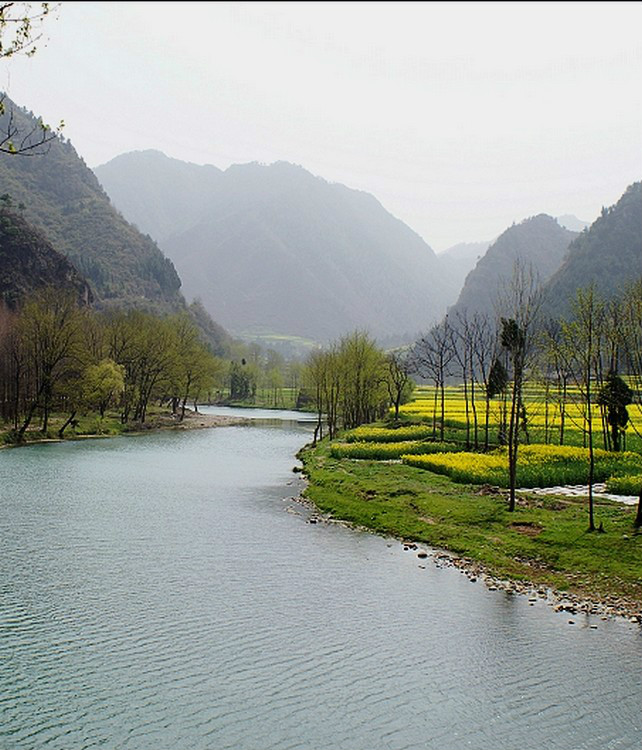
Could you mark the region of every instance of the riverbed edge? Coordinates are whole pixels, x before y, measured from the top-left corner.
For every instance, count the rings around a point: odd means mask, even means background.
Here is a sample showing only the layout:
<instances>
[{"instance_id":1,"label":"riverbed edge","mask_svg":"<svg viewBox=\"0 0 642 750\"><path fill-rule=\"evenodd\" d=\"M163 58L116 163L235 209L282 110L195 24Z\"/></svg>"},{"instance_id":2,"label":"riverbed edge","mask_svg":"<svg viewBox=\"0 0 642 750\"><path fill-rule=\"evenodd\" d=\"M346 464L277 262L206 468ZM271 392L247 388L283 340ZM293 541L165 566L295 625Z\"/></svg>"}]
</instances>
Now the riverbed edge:
<instances>
[{"instance_id":1,"label":"riverbed edge","mask_svg":"<svg viewBox=\"0 0 642 750\"><path fill-rule=\"evenodd\" d=\"M570 615L599 617L603 620L617 618L642 627L642 602L615 595L588 597L573 590L561 591L528 579L509 578L498 576L492 566L458 554L446 548L433 547L424 542L389 534L383 534L378 530L323 511L307 493L312 481L306 467L305 454L313 445L309 443L298 451L297 458L303 465L302 469L297 468L305 485L301 490L299 496L293 499L314 512L308 522L334 524L358 531L370 533L400 543L406 551L417 551L419 564L431 559L437 567L447 566L456 568L472 582L483 582L490 591L500 590L510 595L526 595L531 605L540 600L553 607L556 612L565 612ZM546 571L555 572L552 568L545 566ZM569 624L575 624L574 620L569 620Z\"/></svg>"},{"instance_id":2,"label":"riverbed edge","mask_svg":"<svg viewBox=\"0 0 642 750\"><path fill-rule=\"evenodd\" d=\"M18 443L0 443L0 450L7 448L16 448L47 443L54 443L69 442L92 439L104 439L122 437L132 437L170 430L179 431L183 430L204 429L219 427L242 426L251 424L252 420L246 417L234 417L222 415L205 414L186 409L184 420L179 421L170 413L155 416L152 420L117 434L70 434L66 436L56 438L47 436L39 437Z\"/></svg>"}]
</instances>

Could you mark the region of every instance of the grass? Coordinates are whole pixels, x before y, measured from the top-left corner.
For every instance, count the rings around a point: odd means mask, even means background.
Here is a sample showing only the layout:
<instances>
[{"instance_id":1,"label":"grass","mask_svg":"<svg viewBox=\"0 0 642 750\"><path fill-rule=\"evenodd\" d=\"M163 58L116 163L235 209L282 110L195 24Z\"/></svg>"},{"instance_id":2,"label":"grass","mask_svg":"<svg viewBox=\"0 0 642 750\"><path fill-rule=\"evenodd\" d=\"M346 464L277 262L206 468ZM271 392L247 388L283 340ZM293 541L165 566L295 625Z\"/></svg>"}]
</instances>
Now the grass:
<instances>
[{"instance_id":1,"label":"grass","mask_svg":"<svg viewBox=\"0 0 642 750\"><path fill-rule=\"evenodd\" d=\"M642 490L642 474L619 477L611 477L607 480L606 485L608 491L614 494L618 494L628 496L639 496Z\"/></svg>"},{"instance_id":2,"label":"grass","mask_svg":"<svg viewBox=\"0 0 642 750\"><path fill-rule=\"evenodd\" d=\"M642 604L642 534L633 534L634 507L607 501L596 501L596 517L598 525L602 522L605 533L589 533L586 501L578 498L542 497L524 497L513 514L508 512L506 499L501 493L485 495L470 485L455 484L448 477L406 465L332 457L330 445L325 441L316 448L306 448L300 453L309 482L305 495L323 512L379 533L444 548L483 564L497 576L526 580L595 599L617 594Z\"/></svg>"}]
</instances>

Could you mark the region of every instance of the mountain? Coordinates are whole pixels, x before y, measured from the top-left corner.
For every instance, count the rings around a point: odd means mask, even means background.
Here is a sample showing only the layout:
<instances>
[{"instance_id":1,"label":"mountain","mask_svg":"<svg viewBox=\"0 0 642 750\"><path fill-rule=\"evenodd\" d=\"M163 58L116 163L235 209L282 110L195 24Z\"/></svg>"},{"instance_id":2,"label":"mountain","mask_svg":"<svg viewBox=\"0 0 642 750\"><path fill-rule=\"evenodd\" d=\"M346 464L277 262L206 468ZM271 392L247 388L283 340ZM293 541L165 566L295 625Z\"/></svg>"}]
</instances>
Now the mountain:
<instances>
[{"instance_id":1,"label":"mountain","mask_svg":"<svg viewBox=\"0 0 642 750\"><path fill-rule=\"evenodd\" d=\"M200 298L208 311L227 328L238 334L278 334L322 341L362 327L379 336L418 331L441 316L458 292L453 282L443 278L436 255L420 236L385 210L372 195L327 182L300 167L288 163L235 165L222 172L177 162L155 151L126 154L95 170L114 203L126 217L155 237L180 272L186 295ZM192 204L188 211L174 191L177 175L181 175L183 192Z\"/></svg>"},{"instance_id":2,"label":"mountain","mask_svg":"<svg viewBox=\"0 0 642 750\"><path fill-rule=\"evenodd\" d=\"M526 269L532 269L541 282L546 282L561 265L570 243L578 234L561 227L554 218L544 214L539 214L511 227L501 234L497 240L492 244L467 277L456 304L449 310L449 314L464 313L493 313L495 304L506 285L510 283L515 263L519 262Z\"/></svg>"},{"instance_id":3,"label":"mountain","mask_svg":"<svg viewBox=\"0 0 642 750\"><path fill-rule=\"evenodd\" d=\"M438 254L437 258L442 268L442 272L449 277L450 283L459 292L462 288L467 275L475 266L479 260L483 257L491 243L489 242L476 242L474 243L459 243L449 248Z\"/></svg>"},{"instance_id":4,"label":"mountain","mask_svg":"<svg viewBox=\"0 0 642 750\"><path fill-rule=\"evenodd\" d=\"M81 304L88 305L92 300L92 294L88 284L65 257L56 251L41 233L28 224L22 216L4 206L0 211L0 301L12 308L16 308L26 297L35 292L48 287L73 294Z\"/></svg>"},{"instance_id":5,"label":"mountain","mask_svg":"<svg viewBox=\"0 0 642 750\"><path fill-rule=\"evenodd\" d=\"M577 289L593 285L606 298L615 297L622 286L642 276L642 182L636 182L628 188L617 203L608 209L604 208L596 221L570 244L567 256L562 265L549 281L545 289L545 298L550 309L561 314L568 312L570 301L575 296Z\"/></svg>"},{"instance_id":6,"label":"mountain","mask_svg":"<svg viewBox=\"0 0 642 750\"><path fill-rule=\"evenodd\" d=\"M570 214L566 214L558 217L556 217L558 224L563 227L572 231L581 232L591 224L589 222L579 219L575 216Z\"/></svg>"},{"instance_id":7,"label":"mountain","mask_svg":"<svg viewBox=\"0 0 642 750\"><path fill-rule=\"evenodd\" d=\"M93 170L115 205L141 231L153 237L161 244L169 237L190 228L200 221L208 212L212 199L221 186L222 171L211 165L202 166L170 158L156 149L122 154Z\"/></svg>"},{"instance_id":8,"label":"mountain","mask_svg":"<svg viewBox=\"0 0 642 750\"><path fill-rule=\"evenodd\" d=\"M175 310L185 306L179 291L180 280L173 265L162 253L152 239L141 234L114 209L95 176L78 155L70 142L56 137L44 148L35 149L32 156L0 154L0 195L8 195L21 210L26 221L39 229L56 250L64 254L90 282L99 306L140 306L158 310ZM5 112L0 118L0 130L5 133L10 125L17 130L19 138L38 138L39 124L35 116L4 98Z\"/></svg>"}]
</instances>

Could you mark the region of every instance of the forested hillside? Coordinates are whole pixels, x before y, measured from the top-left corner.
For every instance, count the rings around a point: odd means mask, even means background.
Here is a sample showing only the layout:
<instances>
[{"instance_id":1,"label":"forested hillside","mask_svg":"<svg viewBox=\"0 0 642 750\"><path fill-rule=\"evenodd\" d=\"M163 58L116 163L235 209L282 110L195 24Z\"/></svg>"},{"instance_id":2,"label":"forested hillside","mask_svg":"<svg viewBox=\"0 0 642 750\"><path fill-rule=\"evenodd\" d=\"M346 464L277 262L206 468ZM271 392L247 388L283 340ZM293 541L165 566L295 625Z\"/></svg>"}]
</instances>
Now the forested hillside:
<instances>
[{"instance_id":1,"label":"forested hillside","mask_svg":"<svg viewBox=\"0 0 642 750\"><path fill-rule=\"evenodd\" d=\"M547 304L553 311L564 314L569 311L569 302L575 295L577 289L593 284L604 298L612 298L621 293L623 286L639 278L642 273L642 181L630 186L615 205L603 211L600 217L571 243L564 263L550 280L545 291Z\"/></svg>"},{"instance_id":2,"label":"forested hillside","mask_svg":"<svg viewBox=\"0 0 642 750\"><path fill-rule=\"evenodd\" d=\"M561 227L554 218L541 213L507 229L491 246L469 274L455 306L451 308L450 313L464 312L473 313L491 313L499 295L510 281L515 263L519 262L524 269L531 269L541 282L545 282L560 267L569 245L577 234Z\"/></svg>"},{"instance_id":3,"label":"forested hillside","mask_svg":"<svg viewBox=\"0 0 642 750\"><path fill-rule=\"evenodd\" d=\"M0 301L14 309L32 294L37 291L50 287L58 289L61 293L70 292L83 304L89 304L92 300L92 294L88 284L65 257L56 251L42 235L27 223L22 216L3 206L0 210Z\"/></svg>"},{"instance_id":4,"label":"forested hillside","mask_svg":"<svg viewBox=\"0 0 642 750\"><path fill-rule=\"evenodd\" d=\"M57 251L63 253L90 282L99 306L121 305L145 307L163 310L176 309L181 306L180 281L173 265L162 253L153 240L143 235L132 226L113 208L95 176L78 155L69 141L57 137L44 147L37 149L28 156L0 154L0 194L9 195L14 206L19 206L26 221L38 228ZM0 119L0 127L6 130L6 118L11 116L19 133L28 133L37 127L38 120L5 98L5 112Z\"/></svg>"},{"instance_id":5,"label":"forested hillside","mask_svg":"<svg viewBox=\"0 0 642 750\"><path fill-rule=\"evenodd\" d=\"M363 327L376 336L414 334L441 316L458 292L430 247L420 236L385 210L373 196L315 177L303 168L282 162L266 166L255 163L234 166L221 173L169 159L156 151L122 155L96 171L113 201L126 217L154 236L179 270L187 297L199 297L213 317L235 333L276 333L323 340ZM197 207L202 212L198 221L192 221ZM187 194L191 210L183 208ZM193 226L183 228L188 215ZM185 187L188 175L192 181L192 188ZM169 235L171 225L178 231Z\"/></svg>"}]
</instances>

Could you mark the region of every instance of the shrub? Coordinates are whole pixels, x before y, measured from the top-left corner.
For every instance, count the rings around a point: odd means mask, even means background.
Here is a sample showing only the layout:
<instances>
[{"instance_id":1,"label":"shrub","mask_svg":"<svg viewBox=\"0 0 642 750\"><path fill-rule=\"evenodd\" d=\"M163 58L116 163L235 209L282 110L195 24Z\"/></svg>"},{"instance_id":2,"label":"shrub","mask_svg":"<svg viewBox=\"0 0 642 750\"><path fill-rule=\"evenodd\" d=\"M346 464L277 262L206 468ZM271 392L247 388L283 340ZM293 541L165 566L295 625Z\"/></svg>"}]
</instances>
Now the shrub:
<instances>
[{"instance_id":1,"label":"shrub","mask_svg":"<svg viewBox=\"0 0 642 750\"><path fill-rule=\"evenodd\" d=\"M443 453L458 450L458 445L450 443L406 441L397 443L375 442L335 443L331 445L330 455L335 458L363 459L374 460L391 460L400 459L403 454L412 453L416 455L440 452Z\"/></svg>"}]
</instances>

